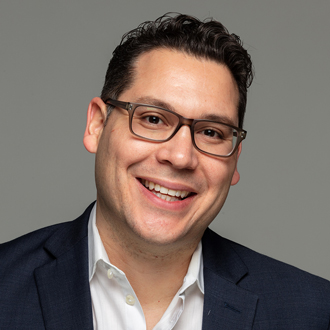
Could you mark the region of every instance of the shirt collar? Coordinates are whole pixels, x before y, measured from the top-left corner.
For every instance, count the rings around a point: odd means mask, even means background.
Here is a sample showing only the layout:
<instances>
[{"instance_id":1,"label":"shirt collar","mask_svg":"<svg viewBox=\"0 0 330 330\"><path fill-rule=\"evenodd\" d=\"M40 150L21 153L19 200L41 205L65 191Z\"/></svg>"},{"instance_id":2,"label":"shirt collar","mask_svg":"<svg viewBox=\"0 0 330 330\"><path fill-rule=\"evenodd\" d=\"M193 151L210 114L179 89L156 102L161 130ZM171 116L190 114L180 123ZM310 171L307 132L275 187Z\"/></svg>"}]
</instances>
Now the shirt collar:
<instances>
[{"instance_id":1,"label":"shirt collar","mask_svg":"<svg viewBox=\"0 0 330 330\"><path fill-rule=\"evenodd\" d=\"M99 260L103 260L106 263L110 264L110 262L99 234L99 232L96 226L96 202L90 214L88 226L88 239L89 261L89 281L91 281L96 269L96 265Z\"/></svg>"},{"instance_id":2,"label":"shirt collar","mask_svg":"<svg viewBox=\"0 0 330 330\"><path fill-rule=\"evenodd\" d=\"M89 261L89 282L92 279L96 269L96 265L99 260L103 260L107 264L111 265L98 231L96 224L96 202L90 214L88 226L88 239ZM180 290L180 294L184 292L185 290L196 282L201 292L204 294L203 262L202 247L201 241L197 247L193 254L182 286Z\"/></svg>"},{"instance_id":3,"label":"shirt collar","mask_svg":"<svg viewBox=\"0 0 330 330\"><path fill-rule=\"evenodd\" d=\"M195 283L197 283L198 286L200 291L204 294L204 287L203 268L203 264L202 245L200 241L197 247L192 256L188 269L187 273L184 279L184 281L179 293L181 294L189 287Z\"/></svg>"}]
</instances>

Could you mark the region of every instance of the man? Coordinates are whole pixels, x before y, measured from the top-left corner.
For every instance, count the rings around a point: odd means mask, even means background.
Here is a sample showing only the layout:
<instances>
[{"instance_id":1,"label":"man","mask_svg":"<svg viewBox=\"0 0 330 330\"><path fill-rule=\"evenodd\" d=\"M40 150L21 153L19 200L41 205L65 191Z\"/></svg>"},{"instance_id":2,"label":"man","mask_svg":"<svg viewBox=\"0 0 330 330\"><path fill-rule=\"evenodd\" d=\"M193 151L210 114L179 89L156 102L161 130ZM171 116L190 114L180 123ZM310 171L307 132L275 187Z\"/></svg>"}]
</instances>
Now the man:
<instances>
[{"instance_id":1,"label":"man","mask_svg":"<svg viewBox=\"0 0 330 330\"><path fill-rule=\"evenodd\" d=\"M237 36L231 34L217 21L202 22L186 15L164 16L153 22L146 23L124 36L122 43L116 49L109 65L101 98L93 98L88 109L84 145L89 152L96 154L95 170L97 193L97 200L75 221L42 229L1 246L1 268L0 329L93 329L203 329L330 329L330 283L324 280L259 254L219 236L207 228L223 206L230 187L239 181L237 164L246 132L242 129L246 102L246 91L252 79L252 66L249 56Z\"/></svg>"}]
</instances>

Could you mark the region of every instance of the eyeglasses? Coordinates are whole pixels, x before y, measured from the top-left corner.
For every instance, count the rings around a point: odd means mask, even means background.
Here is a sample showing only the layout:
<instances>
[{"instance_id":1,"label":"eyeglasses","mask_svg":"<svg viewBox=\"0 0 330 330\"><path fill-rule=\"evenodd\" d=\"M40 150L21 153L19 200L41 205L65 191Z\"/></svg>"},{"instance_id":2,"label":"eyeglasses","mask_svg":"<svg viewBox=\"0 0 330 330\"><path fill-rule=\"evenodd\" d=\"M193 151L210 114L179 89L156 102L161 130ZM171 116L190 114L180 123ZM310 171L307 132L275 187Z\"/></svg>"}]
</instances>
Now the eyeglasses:
<instances>
[{"instance_id":1,"label":"eyeglasses","mask_svg":"<svg viewBox=\"0 0 330 330\"><path fill-rule=\"evenodd\" d=\"M156 106L136 103L123 102L111 99L107 99L105 103L112 106L127 110L129 114L129 127L132 134L144 140L158 142L164 142L170 140L184 124L190 127L192 142L196 149L203 153L218 157L230 157L237 149L241 141L245 139L247 132L240 128L224 123L210 120L198 119L192 119L186 118L170 110Z\"/></svg>"}]
</instances>

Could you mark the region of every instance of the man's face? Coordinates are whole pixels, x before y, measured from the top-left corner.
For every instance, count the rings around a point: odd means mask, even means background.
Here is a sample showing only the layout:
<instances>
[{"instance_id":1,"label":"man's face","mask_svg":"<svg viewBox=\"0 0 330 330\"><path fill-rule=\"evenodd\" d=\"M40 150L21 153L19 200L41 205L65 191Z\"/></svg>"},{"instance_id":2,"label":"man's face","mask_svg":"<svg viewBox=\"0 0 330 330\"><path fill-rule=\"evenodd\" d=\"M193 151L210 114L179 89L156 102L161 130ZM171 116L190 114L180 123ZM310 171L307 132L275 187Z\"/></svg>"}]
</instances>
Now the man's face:
<instances>
[{"instance_id":1,"label":"man's face","mask_svg":"<svg viewBox=\"0 0 330 330\"><path fill-rule=\"evenodd\" d=\"M111 114L97 141L96 164L96 184L97 188L98 216L115 229L146 242L163 244L198 241L206 228L220 210L223 205L231 184L238 183L239 175L236 169L238 153L228 158L217 158L203 154L193 147L189 127L184 125L170 141L157 143L140 140L129 132L128 111L115 108ZM120 95L119 100L127 102L152 104L168 108L185 117L197 119L218 116L226 117L228 121L237 126L238 122L237 106L238 102L238 92L236 84L228 68L213 61L198 59L180 52L159 49L151 51L140 56L135 67L136 73L132 86ZM166 201L166 195L179 192L188 195L185 199L178 198L173 201ZM158 197L151 188L158 185L162 188ZM151 182L149 188L145 187L145 181ZM172 190L166 194L167 189Z\"/></svg>"}]
</instances>

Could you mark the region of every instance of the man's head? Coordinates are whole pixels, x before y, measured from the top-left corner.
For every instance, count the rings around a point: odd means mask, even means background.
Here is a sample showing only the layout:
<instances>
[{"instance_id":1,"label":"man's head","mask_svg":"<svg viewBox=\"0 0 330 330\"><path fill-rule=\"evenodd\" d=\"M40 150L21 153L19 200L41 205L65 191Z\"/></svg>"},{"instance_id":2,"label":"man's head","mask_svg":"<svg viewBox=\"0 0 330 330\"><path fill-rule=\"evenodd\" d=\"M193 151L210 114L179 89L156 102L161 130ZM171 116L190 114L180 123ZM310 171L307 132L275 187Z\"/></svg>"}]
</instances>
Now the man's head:
<instances>
[{"instance_id":1,"label":"man's head","mask_svg":"<svg viewBox=\"0 0 330 330\"><path fill-rule=\"evenodd\" d=\"M237 162L241 147L228 157L219 157L201 152L215 150L213 145L228 143L221 130L213 127L215 122L228 127L237 127L242 120L237 111L242 98L237 80L228 66L236 62L235 70L240 65L239 76L244 76L245 90L252 73L241 62L251 63L244 49L227 32L223 38L230 41L225 48L219 41L209 45L208 38L215 39L214 35L219 35L219 29L226 31L218 22L205 23L189 18L188 23L200 25L185 35L186 43L179 41L173 30L179 32L186 29L186 24L181 24L182 20L187 21L187 16L179 16L166 22L168 29L162 26L162 46L144 47L129 61L130 65L118 66L124 70L117 72L113 64L121 60L120 54L123 50L116 50L115 55L116 59L111 61L107 74L106 83L101 98L94 98L89 105L84 143L87 150L96 154L97 218L99 230L115 236L116 241L142 242L156 246L184 246L197 244L204 231L220 210L227 196L230 187L239 181ZM139 138L130 131L130 118L128 110L133 103L147 104L135 119L138 126L151 137L156 133L159 138L159 127L165 131L173 128L172 117L164 116L154 109L158 107L171 111L182 117L188 118L171 139L160 142ZM130 106L126 110L116 105L108 117L108 105L104 103L110 97ZM195 120L201 120L204 124L194 134L188 124ZM125 52L135 52L136 43L131 32L130 47L125 47ZM208 31L200 41L189 33L196 34L199 30ZM166 32L169 39L177 40L172 47L164 46ZM194 40L192 48L200 53L193 53L188 46L189 36ZM193 144L193 135L202 143L198 150ZM214 60L216 52L223 54L223 60ZM209 56L203 55L204 41L209 52ZM176 21L182 28L169 28ZM216 51L216 45L227 50ZM148 23L149 31L153 24L162 25L158 23ZM229 48L236 49L232 54L227 52ZM187 44L185 50L178 46ZM156 39L149 43L158 43Z\"/></svg>"},{"instance_id":2,"label":"man's head","mask_svg":"<svg viewBox=\"0 0 330 330\"><path fill-rule=\"evenodd\" d=\"M161 48L180 51L197 58L209 59L227 66L235 79L239 93L238 115L239 121L239 127L242 128L246 106L246 99L247 89L252 82L253 77L252 68L252 63L249 55L242 45L239 37L234 34L229 34L228 30L219 22L212 20L203 22L193 17L185 15L179 15L172 17L168 15L164 15L156 20L143 23L137 28L124 35L120 44L113 53L113 57L110 61L106 75L101 97L103 101L109 98L117 99L124 90L129 88L134 81L135 67L136 62L140 55L154 49Z\"/></svg>"}]
</instances>

